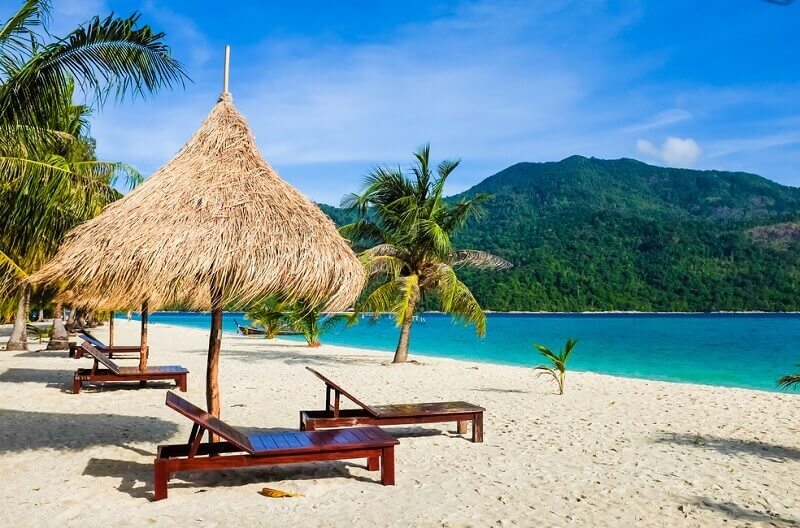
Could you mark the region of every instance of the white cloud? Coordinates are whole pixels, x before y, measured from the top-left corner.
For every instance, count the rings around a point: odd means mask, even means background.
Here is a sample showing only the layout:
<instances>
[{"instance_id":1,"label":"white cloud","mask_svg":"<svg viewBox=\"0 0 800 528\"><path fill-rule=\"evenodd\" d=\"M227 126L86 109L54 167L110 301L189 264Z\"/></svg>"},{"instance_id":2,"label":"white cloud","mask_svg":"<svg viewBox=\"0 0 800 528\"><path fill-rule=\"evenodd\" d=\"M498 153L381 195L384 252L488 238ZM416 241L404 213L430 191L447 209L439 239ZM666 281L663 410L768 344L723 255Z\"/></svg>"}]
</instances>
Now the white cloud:
<instances>
[{"instance_id":1,"label":"white cloud","mask_svg":"<svg viewBox=\"0 0 800 528\"><path fill-rule=\"evenodd\" d=\"M692 166L702 153L701 149L695 140L688 138L684 139L675 137L668 137L660 148L648 141L640 139L636 142L637 151L646 156L666 162L669 166L680 167L688 167Z\"/></svg>"},{"instance_id":2,"label":"white cloud","mask_svg":"<svg viewBox=\"0 0 800 528\"><path fill-rule=\"evenodd\" d=\"M623 129L623 132L638 132L663 127L688 120L693 117L692 113L686 110L674 108L660 112L646 120L630 126Z\"/></svg>"}]
</instances>

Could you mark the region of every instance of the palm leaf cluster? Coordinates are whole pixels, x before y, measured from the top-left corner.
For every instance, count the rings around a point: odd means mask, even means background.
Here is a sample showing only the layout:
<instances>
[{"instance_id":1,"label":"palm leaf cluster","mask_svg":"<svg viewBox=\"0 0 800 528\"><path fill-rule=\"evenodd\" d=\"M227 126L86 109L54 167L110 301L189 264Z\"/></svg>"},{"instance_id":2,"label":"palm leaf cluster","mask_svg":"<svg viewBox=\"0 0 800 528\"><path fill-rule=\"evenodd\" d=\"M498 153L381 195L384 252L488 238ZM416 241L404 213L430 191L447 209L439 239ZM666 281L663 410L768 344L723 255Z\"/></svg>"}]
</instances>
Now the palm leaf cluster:
<instances>
[{"instance_id":1,"label":"palm leaf cluster","mask_svg":"<svg viewBox=\"0 0 800 528\"><path fill-rule=\"evenodd\" d=\"M95 17L63 37L52 36L47 29L52 7L48 0L25 0L17 11L0 26L0 294L6 295L53 254L67 231L78 223L97 215L103 207L121 196L114 186L122 181L131 187L141 179L136 171L122 163L96 161L93 142L89 135L88 115L110 97L121 100L128 96L140 96L183 83L186 77L182 67L171 55L162 35L141 24L139 15ZM75 104L74 97L84 98L88 104Z\"/></svg>"},{"instance_id":2,"label":"palm leaf cluster","mask_svg":"<svg viewBox=\"0 0 800 528\"><path fill-rule=\"evenodd\" d=\"M456 270L463 266L497 270L510 267L510 263L487 252L472 250L455 250L450 236L469 219L480 215L480 204L489 196L477 195L456 203L447 202L443 195L447 179L459 165L459 161L445 160L433 168L430 162L430 145L425 145L414 153L415 160L407 176L401 168L377 167L367 175L362 194L347 195L341 205L347 209L358 212L359 220L341 228L341 233L358 247L365 248L359 255L372 282L370 293L357 305L360 312L393 312L396 316L397 324L403 328L395 361L404 361L407 354L408 334L413 316L423 296L430 293L438 298L442 309L463 322L474 324L478 335L484 335L486 328L486 317L470 290L458 278Z\"/></svg>"},{"instance_id":3,"label":"palm leaf cluster","mask_svg":"<svg viewBox=\"0 0 800 528\"><path fill-rule=\"evenodd\" d=\"M577 345L577 340L569 338L566 342L564 348L558 352L554 352L546 346L538 344L534 345L540 354L550 362L551 366L543 365L536 366L534 370L541 374L552 376L558 387L558 394L562 395L564 391L564 386L567 363L576 343Z\"/></svg>"}]
</instances>

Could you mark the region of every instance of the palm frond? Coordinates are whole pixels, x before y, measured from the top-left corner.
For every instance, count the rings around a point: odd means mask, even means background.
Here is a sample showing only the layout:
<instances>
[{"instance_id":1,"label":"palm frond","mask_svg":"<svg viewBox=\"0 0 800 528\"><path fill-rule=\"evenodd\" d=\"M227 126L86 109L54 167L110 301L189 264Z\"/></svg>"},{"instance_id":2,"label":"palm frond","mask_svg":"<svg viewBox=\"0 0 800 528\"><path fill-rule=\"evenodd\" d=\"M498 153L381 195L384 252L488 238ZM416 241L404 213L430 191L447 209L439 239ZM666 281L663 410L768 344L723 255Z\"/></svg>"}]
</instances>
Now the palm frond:
<instances>
[{"instance_id":1,"label":"palm frond","mask_svg":"<svg viewBox=\"0 0 800 528\"><path fill-rule=\"evenodd\" d=\"M780 377L778 381L778 386L781 388L787 389L789 388L796 389L798 384L800 384L800 374L793 374Z\"/></svg>"},{"instance_id":2,"label":"palm frond","mask_svg":"<svg viewBox=\"0 0 800 528\"><path fill-rule=\"evenodd\" d=\"M177 85L183 86L187 76L182 66L171 56L169 48L162 41L163 33L154 33L148 25L137 28L139 15L135 14L124 19L112 15L103 19L96 17L66 36L39 49L18 69L11 72L0 88L0 122L23 124L41 124L44 116L51 115L54 101L62 101L73 79L85 94L94 94L96 102L102 102L112 92L118 100L127 95L140 96Z\"/></svg>"},{"instance_id":3,"label":"palm frond","mask_svg":"<svg viewBox=\"0 0 800 528\"><path fill-rule=\"evenodd\" d=\"M511 263L489 252L474 250L458 250L451 252L450 257L453 266L457 268L462 267L471 267L486 270L502 270L514 267Z\"/></svg>"}]
</instances>

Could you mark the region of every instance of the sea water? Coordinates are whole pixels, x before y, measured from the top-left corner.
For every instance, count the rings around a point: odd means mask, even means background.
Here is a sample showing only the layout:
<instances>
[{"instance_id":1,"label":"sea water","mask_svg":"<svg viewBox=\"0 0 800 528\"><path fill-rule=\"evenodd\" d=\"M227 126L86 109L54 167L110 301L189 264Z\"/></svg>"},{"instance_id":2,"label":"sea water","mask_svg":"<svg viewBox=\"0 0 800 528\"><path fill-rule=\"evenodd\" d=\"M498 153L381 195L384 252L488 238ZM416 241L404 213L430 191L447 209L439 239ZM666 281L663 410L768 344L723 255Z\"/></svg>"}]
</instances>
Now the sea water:
<instances>
[{"instance_id":1,"label":"sea water","mask_svg":"<svg viewBox=\"0 0 800 528\"><path fill-rule=\"evenodd\" d=\"M534 366L546 362L535 349L533 344L542 344L557 352L569 337L579 340L568 363L568 369L639 378L771 390L776 390L777 377L795 372L800 359L800 314L487 314L487 336L479 338L472 327L454 323L449 315L425 313L418 316L411 333L410 359L419 356L434 356L522 366ZM373 322L369 317L362 318L352 327L339 322L320 338L323 343L373 349L387 352L387 361L396 347L399 331L392 317L384 315ZM157 312L150 315L151 322L207 329L211 326L209 313ZM223 331L236 332L236 322L247 325L242 313L228 312L223 315ZM289 339L304 341L301 336L282 336ZM256 341L264 336L252 336Z\"/></svg>"}]
</instances>

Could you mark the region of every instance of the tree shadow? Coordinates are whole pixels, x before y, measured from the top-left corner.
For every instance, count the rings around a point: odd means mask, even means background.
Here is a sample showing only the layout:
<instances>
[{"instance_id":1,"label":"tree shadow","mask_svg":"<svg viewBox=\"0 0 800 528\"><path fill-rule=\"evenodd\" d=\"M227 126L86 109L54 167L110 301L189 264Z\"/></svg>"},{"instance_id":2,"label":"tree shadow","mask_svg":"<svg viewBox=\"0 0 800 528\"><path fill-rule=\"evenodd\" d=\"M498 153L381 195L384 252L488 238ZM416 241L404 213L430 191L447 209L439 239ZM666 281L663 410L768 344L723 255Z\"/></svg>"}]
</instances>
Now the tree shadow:
<instances>
[{"instance_id":1,"label":"tree shadow","mask_svg":"<svg viewBox=\"0 0 800 528\"><path fill-rule=\"evenodd\" d=\"M661 437L656 439L655 443L667 443L715 450L726 455L743 454L753 455L777 462L784 462L788 460L800 460L800 450L795 448L781 446L753 440L743 440L719 437L711 435L696 435L681 433L663 433Z\"/></svg>"},{"instance_id":2,"label":"tree shadow","mask_svg":"<svg viewBox=\"0 0 800 528\"><path fill-rule=\"evenodd\" d=\"M65 388L68 383L71 387L72 377L71 372L63 370L47 369L9 368L0 375L0 382L9 383L42 383L49 387Z\"/></svg>"},{"instance_id":3,"label":"tree shadow","mask_svg":"<svg viewBox=\"0 0 800 528\"><path fill-rule=\"evenodd\" d=\"M120 445L139 442L157 442L166 440L174 436L178 431L178 425L153 417L107 414L83 414L39 412L0 409L0 453L18 452L30 450L50 448L58 450L81 450L91 446Z\"/></svg>"},{"instance_id":4,"label":"tree shadow","mask_svg":"<svg viewBox=\"0 0 800 528\"><path fill-rule=\"evenodd\" d=\"M68 358L69 349L55 350L49 350L45 349L28 351L20 353L15 354L15 357L24 358Z\"/></svg>"},{"instance_id":5,"label":"tree shadow","mask_svg":"<svg viewBox=\"0 0 800 528\"><path fill-rule=\"evenodd\" d=\"M380 472L369 472L372 478L351 474L350 467L366 469L366 460L361 463L355 463L347 461L327 461L323 462L270 465L259 468L249 468L217 470L204 472L182 472L173 474L168 485L168 489L189 488L196 489L195 494L207 491L204 487L237 487L255 483L267 483L287 480L292 481L333 478L346 478L368 483L380 483ZM135 498L152 498L153 464L110 459L91 458L82 474L89 476L118 478L122 481L116 489Z\"/></svg>"},{"instance_id":6,"label":"tree shadow","mask_svg":"<svg viewBox=\"0 0 800 528\"><path fill-rule=\"evenodd\" d=\"M759 511L744 507L729 501L718 501L704 497L695 497L692 503L697 507L717 512L737 521L743 521L763 523L768 523L773 526L800 526L800 520L786 517L766 511Z\"/></svg>"}]
</instances>

